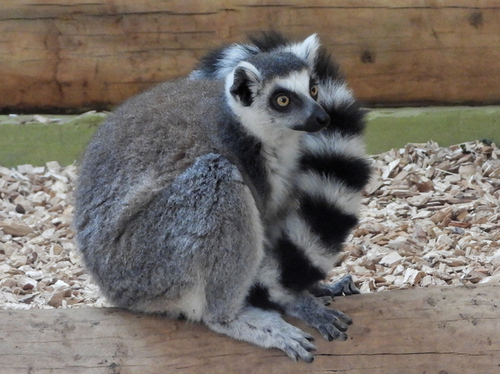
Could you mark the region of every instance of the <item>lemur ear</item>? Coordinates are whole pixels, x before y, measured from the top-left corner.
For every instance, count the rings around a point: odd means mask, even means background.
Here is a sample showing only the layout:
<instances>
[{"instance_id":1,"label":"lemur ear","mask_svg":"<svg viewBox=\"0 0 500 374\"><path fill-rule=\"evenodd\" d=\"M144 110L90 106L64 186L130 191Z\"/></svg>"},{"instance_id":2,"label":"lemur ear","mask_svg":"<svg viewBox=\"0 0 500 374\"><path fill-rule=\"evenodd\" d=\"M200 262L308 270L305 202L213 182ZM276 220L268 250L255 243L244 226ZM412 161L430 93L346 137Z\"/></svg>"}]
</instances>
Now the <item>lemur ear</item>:
<instances>
[{"instance_id":1,"label":"lemur ear","mask_svg":"<svg viewBox=\"0 0 500 374\"><path fill-rule=\"evenodd\" d=\"M229 89L229 91L234 98L244 106L250 106L261 82L262 78L260 73L255 66L247 62L242 62L233 70L233 81Z\"/></svg>"},{"instance_id":2,"label":"lemur ear","mask_svg":"<svg viewBox=\"0 0 500 374\"><path fill-rule=\"evenodd\" d=\"M293 52L299 57L303 59L311 66L313 66L316 60L316 59L320 45L319 39L316 33L314 33L304 40L304 41L293 46Z\"/></svg>"}]
</instances>

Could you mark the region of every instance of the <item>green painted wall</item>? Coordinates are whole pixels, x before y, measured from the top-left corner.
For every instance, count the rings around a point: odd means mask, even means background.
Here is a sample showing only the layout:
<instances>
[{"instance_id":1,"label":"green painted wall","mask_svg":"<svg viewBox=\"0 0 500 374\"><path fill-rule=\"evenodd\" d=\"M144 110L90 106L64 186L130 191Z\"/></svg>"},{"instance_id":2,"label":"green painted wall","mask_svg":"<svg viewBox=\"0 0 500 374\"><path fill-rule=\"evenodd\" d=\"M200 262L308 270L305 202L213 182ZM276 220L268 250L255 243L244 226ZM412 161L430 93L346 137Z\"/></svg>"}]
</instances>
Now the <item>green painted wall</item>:
<instances>
[{"instance_id":1,"label":"green painted wall","mask_svg":"<svg viewBox=\"0 0 500 374\"><path fill-rule=\"evenodd\" d=\"M32 116L20 116L14 117L0 116L0 166L9 167L25 164L31 164L37 166L44 165L48 161L57 161L64 166L72 163L79 158L98 126L107 116L102 113L90 113L79 116L55 116L43 115L42 120L56 120L58 122L40 123Z\"/></svg>"},{"instance_id":2,"label":"green painted wall","mask_svg":"<svg viewBox=\"0 0 500 374\"><path fill-rule=\"evenodd\" d=\"M433 140L444 146L479 139L487 139L500 144L500 106L491 106L487 107L405 108L399 109L381 109L371 110L368 116L368 124L366 136L368 154L377 154L393 148L399 148L410 142L418 143ZM43 165L48 161L56 160L62 165L68 165L78 159L99 124L107 114L90 112L79 116L54 116L45 115L41 117L29 116L0 116L0 166L10 167L23 164Z\"/></svg>"},{"instance_id":3,"label":"green painted wall","mask_svg":"<svg viewBox=\"0 0 500 374\"><path fill-rule=\"evenodd\" d=\"M453 107L384 109L372 110L368 116L368 124L366 135L367 148L370 155L401 147L408 143L420 143L432 140L443 146L447 146L463 142L484 139L500 144L500 106L487 106L485 107Z\"/></svg>"}]
</instances>

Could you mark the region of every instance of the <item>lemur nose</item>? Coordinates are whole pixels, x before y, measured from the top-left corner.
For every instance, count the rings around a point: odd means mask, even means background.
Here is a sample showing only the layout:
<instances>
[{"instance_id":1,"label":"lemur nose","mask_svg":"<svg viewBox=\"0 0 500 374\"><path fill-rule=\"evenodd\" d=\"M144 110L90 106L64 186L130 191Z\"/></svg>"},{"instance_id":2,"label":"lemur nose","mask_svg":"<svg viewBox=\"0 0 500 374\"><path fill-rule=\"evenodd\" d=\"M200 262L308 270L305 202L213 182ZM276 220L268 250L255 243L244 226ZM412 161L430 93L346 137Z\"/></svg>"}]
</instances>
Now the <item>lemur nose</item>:
<instances>
[{"instance_id":1,"label":"lemur nose","mask_svg":"<svg viewBox=\"0 0 500 374\"><path fill-rule=\"evenodd\" d=\"M324 128L328 126L330 122L330 117L327 113L323 111L321 114L320 112L316 119L317 122Z\"/></svg>"},{"instance_id":2,"label":"lemur nose","mask_svg":"<svg viewBox=\"0 0 500 374\"><path fill-rule=\"evenodd\" d=\"M321 131L328 126L330 122L330 118L328 114L320 105L316 105L312 111L312 112L306 123L302 125L295 128L297 130L311 132Z\"/></svg>"},{"instance_id":3,"label":"lemur nose","mask_svg":"<svg viewBox=\"0 0 500 374\"><path fill-rule=\"evenodd\" d=\"M321 130L325 128L329 125L330 121L330 117L326 111L321 107L320 107L315 110L316 118L316 122L318 126Z\"/></svg>"}]
</instances>

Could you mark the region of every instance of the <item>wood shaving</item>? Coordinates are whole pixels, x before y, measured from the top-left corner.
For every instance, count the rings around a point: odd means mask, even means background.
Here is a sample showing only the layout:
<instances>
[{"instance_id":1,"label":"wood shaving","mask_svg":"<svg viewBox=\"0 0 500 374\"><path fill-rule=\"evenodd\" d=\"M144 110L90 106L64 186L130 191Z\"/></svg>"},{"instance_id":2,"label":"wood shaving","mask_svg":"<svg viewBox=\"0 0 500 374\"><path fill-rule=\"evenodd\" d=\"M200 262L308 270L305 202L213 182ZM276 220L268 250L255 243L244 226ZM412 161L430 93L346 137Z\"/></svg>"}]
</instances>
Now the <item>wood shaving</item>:
<instances>
[{"instance_id":1,"label":"wood shaving","mask_svg":"<svg viewBox=\"0 0 500 374\"><path fill-rule=\"evenodd\" d=\"M49 162L43 167L34 167L30 165L21 165L14 169L0 168L0 309L59 308L84 305L101 306L110 306L100 294L97 286L93 284L83 268L81 258L75 247L71 225L73 208L71 199L77 168L73 165L63 168L56 162Z\"/></svg>"},{"instance_id":2,"label":"wood shaving","mask_svg":"<svg viewBox=\"0 0 500 374\"><path fill-rule=\"evenodd\" d=\"M397 149L371 157L374 172L371 182L366 188L362 206L360 223L347 240L346 251L341 264L330 272L330 280L335 281L350 272L363 293L405 288L450 285L466 285L477 283L498 282L500 278L500 202L500 151L495 144L484 144L480 142L471 142L443 149L436 143L430 142L425 144L408 144L405 148Z\"/></svg>"},{"instance_id":3,"label":"wood shaving","mask_svg":"<svg viewBox=\"0 0 500 374\"><path fill-rule=\"evenodd\" d=\"M334 282L349 272L363 293L406 288L500 282L500 203L500 150L493 144L474 142L443 148L432 142L424 144L409 144L405 147L371 157L374 174L364 194L360 223L348 238L342 263L330 271L329 278ZM0 309L65 308L84 306L110 306L84 269L80 256L75 247L71 222L73 209L72 196L77 169L74 165L62 167L56 162L49 162L43 168L24 164L12 169L0 167Z\"/></svg>"}]
</instances>

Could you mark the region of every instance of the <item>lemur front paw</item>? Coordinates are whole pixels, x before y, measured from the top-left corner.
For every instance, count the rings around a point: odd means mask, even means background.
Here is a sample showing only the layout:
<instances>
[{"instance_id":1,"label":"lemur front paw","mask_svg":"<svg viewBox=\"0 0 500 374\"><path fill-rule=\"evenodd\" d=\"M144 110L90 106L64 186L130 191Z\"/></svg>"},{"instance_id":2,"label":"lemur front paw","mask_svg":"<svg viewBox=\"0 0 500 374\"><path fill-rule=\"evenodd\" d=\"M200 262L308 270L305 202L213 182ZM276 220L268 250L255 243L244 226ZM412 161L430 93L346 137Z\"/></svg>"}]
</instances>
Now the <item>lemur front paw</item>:
<instances>
[{"instance_id":1,"label":"lemur front paw","mask_svg":"<svg viewBox=\"0 0 500 374\"><path fill-rule=\"evenodd\" d=\"M319 297L325 297L329 296L332 297L346 295L360 294L360 290L356 286L353 280L351 275L345 275L342 279L335 283L331 284L317 283L310 291L314 296Z\"/></svg>"},{"instance_id":2,"label":"lemur front paw","mask_svg":"<svg viewBox=\"0 0 500 374\"><path fill-rule=\"evenodd\" d=\"M315 327L326 340L331 341L334 339L344 341L348 338L345 332L350 324L352 324L352 319L342 312L327 307L318 302L315 298L309 295L298 297L296 301L293 305L289 305L286 309L287 314L302 320L312 327Z\"/></svg>"},{"instance_id":3,"label":"lemur front paw","mask_svg":"<svg viewBox=\"0 0 500 374\"><path fill-rule=\"evenodd\" d=\"M308 323L317 329L324 338L329 341L336 340L344 341L347 340L347 335L345 332L350 324L352 324L352 319L342 312L320 305L320 307L316 312L312 314Z\"/></svg>"}]
</instances>

